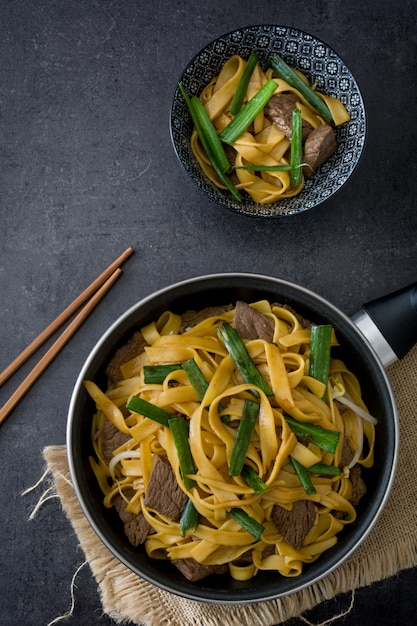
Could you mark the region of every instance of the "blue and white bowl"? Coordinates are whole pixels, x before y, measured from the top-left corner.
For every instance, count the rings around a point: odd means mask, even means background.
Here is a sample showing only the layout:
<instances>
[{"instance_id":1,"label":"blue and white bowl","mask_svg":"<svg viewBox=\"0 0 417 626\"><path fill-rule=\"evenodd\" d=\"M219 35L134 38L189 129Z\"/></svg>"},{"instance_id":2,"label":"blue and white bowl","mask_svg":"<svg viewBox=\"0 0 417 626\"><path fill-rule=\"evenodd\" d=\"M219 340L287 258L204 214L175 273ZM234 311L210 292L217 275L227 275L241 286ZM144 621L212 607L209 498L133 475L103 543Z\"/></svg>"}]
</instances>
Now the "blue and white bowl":
<instances>
[{"instance_id":1,"label":"blue and white bowl","mask_svg":"<svg viewBox=\"0 0 417 626\"><path fill-rule=\"evenodd\" d=\"M338 149L327 162L322 165L314 175L306 179L304 188L299 195L267 205L256 204L246 193L241 204L232 198L229 193L216 188L202 171L191 150L190 141L193 125L178 85L175 91L170 114L170 128L173 147L185 171L200 191L217 204L241 214L264 217L275 217L292 215L313 208L332 197L348 180L356 168L364 148L366 133L366 118L363 100L354 76L344 62L333 49L312 35L290 27L271 25L259 25L242 28L223 35L210 43L197 53L187 66L178 82L182 81L189 96L199 95L204 87L217 75L224 64L232 55L238 54L247 59L254 49L258 52L262 66L271 54L278 54L292 67L300 69L321 93L339 98L350 113L351 121L335 128Z\"/></svg>"}]
</instances>

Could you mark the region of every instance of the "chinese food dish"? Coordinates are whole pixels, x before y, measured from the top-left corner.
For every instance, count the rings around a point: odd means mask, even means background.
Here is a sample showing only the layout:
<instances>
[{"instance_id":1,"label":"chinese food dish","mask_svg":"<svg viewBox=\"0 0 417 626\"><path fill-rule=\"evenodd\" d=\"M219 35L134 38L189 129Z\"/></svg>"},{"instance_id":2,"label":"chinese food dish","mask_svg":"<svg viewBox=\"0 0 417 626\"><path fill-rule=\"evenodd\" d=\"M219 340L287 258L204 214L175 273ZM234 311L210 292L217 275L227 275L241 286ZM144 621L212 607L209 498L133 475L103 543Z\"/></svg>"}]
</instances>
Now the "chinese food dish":
<instances>
[{"instance_id":1,"label":"chinese food dish","mask_svg":"<svg viewBox=\"0 0 417 626\"><path fill-rule=\"evenodd\" d=\"M318 93L302 73L291 68L277 55L269 59L268 67L264 72L256 56L247 61L235 54L225 63L220 72L203 90L199 97L221 141L229 163L229 168L225 177L208 153L196 121L191 138L191 148L204 173L217 187L230 190L237 200L241 191L247 192L258 204L268 204L299 194L303 187L305 177L310 177L326 161L330 158L337 148L334 127L349 121L350 116L344 105L339 99ZM254 107L254 115L249 119L249 108L273 80L272 89L265 97L264 105L260 108ZM239 132L229 134L238 117L244 118ZM233 103L238 93L242 92L243 85L241 108ZM299 126L294 126L293 110L300 113Z\"/></svg>"},{"instance_id":2,"label":"chinese food dish","mask_svg":"<svg viewBox=\"0 0 417 626\"><path fill-rule=\"evenodd\" d=\"M260 570L269 570L285 576L298 576L306 565L336 544L339 533L356 519L356 508L366 489L361 469L373 466L375 422L362 400L359 382L343 363L331 355L332 346L338 345L334 330L330 325L313 325L286 306L260 301L250 304L239 301L235 304L179 314L168 312L139 331L114 356L107 368L108 388L104 391L88 379L83 383L97 407L92 426L94 453L90 460L107 508L116 508L129 541L136 547L142 544L150 558L170 560L189 580L197 581L211 574L227 574L238 580L249 580Z\"/></svg>"}]
</instances>

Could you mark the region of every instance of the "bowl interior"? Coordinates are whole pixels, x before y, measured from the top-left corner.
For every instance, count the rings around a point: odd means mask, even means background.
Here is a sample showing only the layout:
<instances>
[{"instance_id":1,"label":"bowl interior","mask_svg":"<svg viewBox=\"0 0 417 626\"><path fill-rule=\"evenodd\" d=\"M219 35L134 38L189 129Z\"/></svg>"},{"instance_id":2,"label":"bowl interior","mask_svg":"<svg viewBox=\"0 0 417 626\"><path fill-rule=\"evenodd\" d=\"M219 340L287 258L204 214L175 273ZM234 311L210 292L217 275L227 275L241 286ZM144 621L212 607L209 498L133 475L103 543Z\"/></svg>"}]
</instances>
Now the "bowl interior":
<instances>
[{"instance_id":1,"label":"bowl interior","mask_svg":"<svg viewBox=\"0 0 417 626\"><path fill-rule=\"evenodd\" d=\"M314 175L306 180L304 188L298 196L268 205L256 204L246 193L242 203L237 202L228 193L216 188L204 175L190 148L190 138L192 130L192 122L183 98L177 86L174 94L170 117L170 127L172 142L180 163L200 191L213 201L233 211L251 216L274 217L290 215L313 208L329 198L340 189L352 174L362 154L366 132L366 121L364 105L359 88L350 70L339 56L326 44L309 34L299 30L282 26L262 25L242 28L224 35L207 45L192 59L180 78L190 96L199 95L204 87L218 74L225 61L233 55L238 54L247 59L254 49L259 53L262 67L271 54L279 54L288 64L302 71L317 88L325 94L339 98L350 112L351 120L342 126L336 128L337 151Z\"/></svg>"},{"instance_id":2,"label":"bowl interior","mask_svg":"<svg viewBox=\"0 0 417 626\"><path fill-rule=\"evenodd\" d=\"M222 274L184 281L144 299L120 317L99 342L85 363L75 387L69 412L67 442L69 460L74 486L82 508L92 527L109 550L133 571L157 586L187 598L208 602L241 604L277 598L299 590L317 581L340 564L352 553L371 530L384 504L391 487L396 459L398 432L398 421L391 389L383 369L351 321L330 304L306 290L277 279L247 274ZM167 309L180 313L188 309L199 309L210 305L234 303L239 299L251 302L264 298L276 302L289 304L305 317L316 323L330 322L334 325L340 344L339 355L359 378L362 386L364 399L371 413L377 417L375 466L364 475L368 490L358 509L358 517L355 523L345 527L336 546L304 569L298 578L286 578L266 572L259 572L256 577L246 582L238 582L223 576L213 576L196 583L189 582L169 562L150 560L142 548L133 548L125 536L120 520L115 512L104 508L101 494L87 457L92 454L91 437L91 420L95 409L82 384L83 379L87 378L106 388L105 367L117 348L129 339L133 332L154 319Z\"/></svg>"}]
</instances>

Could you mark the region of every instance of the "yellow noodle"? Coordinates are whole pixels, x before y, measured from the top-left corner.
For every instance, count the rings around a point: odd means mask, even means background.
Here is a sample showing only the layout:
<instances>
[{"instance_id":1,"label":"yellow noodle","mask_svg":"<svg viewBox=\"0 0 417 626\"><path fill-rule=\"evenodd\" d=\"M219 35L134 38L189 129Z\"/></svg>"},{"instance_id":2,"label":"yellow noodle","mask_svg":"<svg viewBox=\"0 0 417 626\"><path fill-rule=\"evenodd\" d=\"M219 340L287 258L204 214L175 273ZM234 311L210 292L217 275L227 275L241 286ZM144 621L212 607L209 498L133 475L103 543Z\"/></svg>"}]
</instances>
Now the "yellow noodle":
<instances>
[{"instance_id":1,"label":"yellow noodle","mask_svg":"<svg viewBox=\"0 0 417 626\"><path fill-rule=\"evenodd\" d=\"M244 70L245 62L240 56L234 55L224 65L218 77L211 97L205 103L206 108L209 115L210 119L215 119L231 101L235 92L241 76Z\"/></svg>"},{"instance_id":2,"label":"yellow noodle","mask_svg":"<svg viewBox=\"0 0 417 626\"><path fill-rule=\"evenodd\" d=\"M242 134L234 144L236 155L233 165L268 165L289 164L290 141L278 127L270 121L262 110L257 116L249 129ZM216 128L219 133L229 124L233 117L230 111L231 102L247 62L238 55L233 55L223 66L218 76L212 79L199 96ZM239 181L237 187L246 191L256 203L269 204L298 194L304 186L304 179L294 188L290 188L290 179L288 171L263 171L259 173L237 169L236 174ZM297 97L297 106L301 111L302 119L314 129L326 122L299 91L280 78L274 77L271 67L264 72L258 62L253 70L244 99L243 106L258 92L268 79L274 79L277 85L275 94L292 93ZM218 187L224 189L224 185L219 179L202 147L197 134L194 128L191 138L191 148L204 173ZM335 125L340 125L350 120L349 114L343 103L337 99L316 92L326 103L331 111ZM308 84L307 78L299 71L295 70L304 82Z\"/></svg>"},{"instance_id":3,"label":"yellow noodle","mask_svg":"<svg viewBox=\"0 0 417 626\"><path fill-rule=\"evenodd\" d=\"M94 383L85 380L85 387L98 407L92 426L94 456L89 459L107 508L111 507L115 497L120 495L126 501L126 511L135 514L142 513L154 531L145 541L145 550L151 558L192 558L205 565L228 564L232 576L238 580L248 580L260 570L272 570L283 576L297 576L302 572L304 563L311 562L336 543L338 534L356 519L356 511L350 500L353 489L348 467L338 476L310 475L316 493L307 496L288 459L291 454L307 468L316 461L338 466L342 456L343 439L347 439L360 464L369 468L373 463L376 427L349 408L341 410L331 390L345 394L353 404L366 411L358 381L340 360L331 360L330 377L326 402L322 399L326 385L309 376L310 329L303 329L297 316L288 309L260 300L251 306L274 321L274 341L270 343L262 339L244 340L248 352L274 393L270 397L253 385L244 382L233 361L220 340L216 329L223 319L233 323L234 309L206 319L180 335L171 329L181 327L180 318L167 312L142 332L147 344L143 355L137 355L121 372L135 372L104 392ZM205 522L182 538L177 522L145 506L144 499L156 455L168 458L179 486L192 501ZM170 429L137 413L126 414L122 409L127 398L136 395L188 421L190 447L196 472L189 475L198 485L187 491L181 471L176 447ZM267 492L256 494L241 476L230 477L228 469L238 426L241 420L244 403L248 397L259 402L259 415L245 456L245 464L252 467L267 487ZM294 502L307 499L315 504L316 515L314 524L299 550L286 542L271 518L275 504L290 510ZM287 414L301 420L339 431L340 440L335 454L299 442L284 418ZM106 418L128 438L113 452L112 474L103 451L102 433ZM176 363L180 367L160 384L145 384L140 363L155 364ZM192 356L207 380L207 389L201 402L181 365ZM240 508L265 527L259 542L227 514L231 508ZM251 555L252 563L238 563L242 554ZM264 549L273 546L273 553Z\"/></svg>"}]
</instances>

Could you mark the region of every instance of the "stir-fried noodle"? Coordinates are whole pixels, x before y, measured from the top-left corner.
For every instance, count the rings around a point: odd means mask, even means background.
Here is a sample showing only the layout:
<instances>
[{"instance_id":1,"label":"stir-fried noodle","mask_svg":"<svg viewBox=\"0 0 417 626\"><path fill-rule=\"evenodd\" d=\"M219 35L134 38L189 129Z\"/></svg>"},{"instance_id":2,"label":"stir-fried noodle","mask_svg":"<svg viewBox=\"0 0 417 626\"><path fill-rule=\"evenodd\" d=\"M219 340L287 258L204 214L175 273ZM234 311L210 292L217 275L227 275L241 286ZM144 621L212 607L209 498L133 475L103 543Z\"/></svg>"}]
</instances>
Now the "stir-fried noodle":
<instances>
[{"instance_id":1,"label":"stir-fried noodle","mask_svg":"<svg viewBox=\"0 0 417 626\"><path fill-rule=\"evenodd\" d=\"M302 572L303 564L312 562L337 542L338 534L356 519L357 485L364 487L358 468L372 466L375 422L363 402L358 381L340 360L331 358L327 384L310 375L311 330L297 314L284 307L260 301L249 305L256 317L270 330L250 339L240 336L247 353L270 393L248 380L228 350L220 329L224 324L236 327L236 307L227 307L184 330L181 316L166 311L157 321L142 329L145 349L120 366L122 377L102 392L91 380L84 383L97 408L92 428L95 457L90 459L107 507L122 506L122 518L126 525L142 521L142 538L130 539L134 543L142 542L150 558L171 559L180 569L183 562L207 566L205 572L229 570L232 577L242 580L250 579L260 570L274 570L285 576L297 576ZM184 528L184 512L172 517L147 504L147 491L152 481L155 459L164 460L164 472L170 473L181 496L181 507L188 505L196 515L192 526ZM184 475L177 443L171 428L134 410L125 409L136 397L186 423L186 442L193 466L191 474ZM256 420L242 453L244 470L231 476L230 467L237 453L235 443L246 405L255 404ZM315 440L299 434L293 424L312 426L337 435L334 453L322 448ZM172 365L162 382L145 382L147 367ZM207 383L202 391L192 384L185 364L192 362ZM108 428L120 438L110 454L105 451ZM297 471L301 467L308 476L310 488L306 490ZM336 346L338 340L332 330L331 343ZM296 509L303 519L291 518Z\"/></svg>"}]
</instances>

